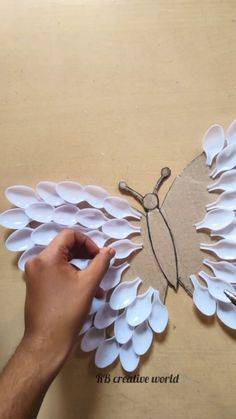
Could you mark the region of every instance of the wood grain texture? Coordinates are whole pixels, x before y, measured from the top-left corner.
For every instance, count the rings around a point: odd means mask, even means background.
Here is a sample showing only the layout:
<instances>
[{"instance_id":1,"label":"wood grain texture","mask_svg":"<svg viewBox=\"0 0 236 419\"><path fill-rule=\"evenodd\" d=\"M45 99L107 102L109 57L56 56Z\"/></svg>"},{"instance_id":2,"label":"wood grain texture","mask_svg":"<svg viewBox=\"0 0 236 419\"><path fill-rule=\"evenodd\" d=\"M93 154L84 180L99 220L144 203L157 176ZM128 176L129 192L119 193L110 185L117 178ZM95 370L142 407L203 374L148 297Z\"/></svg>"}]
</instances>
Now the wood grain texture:
<instances>
[{"instance_id":1,"label":"wood grain texture","mask_svg":"<svg viewBox=\"0 0 236 419\"><path fill-rule=\"evenodd\" d=\"M5 187L16 183L34 185L40 180L54 180L75 179L84 184L99 184L116 195L118 181L124 179L142 194L151 192L162 167L169 166L172 170L172 181L201 150L201 137L211 123L229 124L235 116L236 93L236 9L235 2L230 0L82 0L1 0L0 5L1 24L0 31L0 108L1 142L0 211L9 207L3 194ZM75 350L48 393L39 415L39 419L99 419L142 418L235 419L235 338L215 320L205 322L195 312L190 299L182 289L177 293L169 289L167 300L170 317L169 327L164 339L158 338L140 368L140 375L157 375L180 374L180 384L96 384L95 376L99 371L93 367L92 357ZM16 256L6 251L3 242L6 233L1 228L0 255L1 272L0 285L1 316L0 321L0 363L4 364L16 346L23 331L23 309L25 289L21 274L15 264ZM123 375L117 363L109 372L113 375ZM169 179L160 191L163 198L171 183Z\"/></svg>"}]
</instances>

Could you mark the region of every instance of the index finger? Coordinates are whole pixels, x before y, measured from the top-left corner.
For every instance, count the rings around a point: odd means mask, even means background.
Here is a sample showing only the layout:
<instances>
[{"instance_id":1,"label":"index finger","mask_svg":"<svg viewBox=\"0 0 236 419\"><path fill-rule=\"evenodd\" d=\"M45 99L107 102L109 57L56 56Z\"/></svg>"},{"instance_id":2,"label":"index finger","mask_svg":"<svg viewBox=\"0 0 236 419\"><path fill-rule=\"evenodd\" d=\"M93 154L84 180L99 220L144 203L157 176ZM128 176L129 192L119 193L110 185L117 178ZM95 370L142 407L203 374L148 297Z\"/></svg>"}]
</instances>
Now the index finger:
<instances>
[{"instance_id":1,"label":"index finger","mask_svg":"<svg viewBox=\"0 0 236 419\"><path fill-rule=\"evenodd\" d=\"M59 257L65 259L66 261L70 260L74 258L89 259L94 257L99 251L99 247L87 236L82 233L75 231L71 229L65 229L61 231L41 253L42 256L53 257Z\"/></svg>"}]
</instances>

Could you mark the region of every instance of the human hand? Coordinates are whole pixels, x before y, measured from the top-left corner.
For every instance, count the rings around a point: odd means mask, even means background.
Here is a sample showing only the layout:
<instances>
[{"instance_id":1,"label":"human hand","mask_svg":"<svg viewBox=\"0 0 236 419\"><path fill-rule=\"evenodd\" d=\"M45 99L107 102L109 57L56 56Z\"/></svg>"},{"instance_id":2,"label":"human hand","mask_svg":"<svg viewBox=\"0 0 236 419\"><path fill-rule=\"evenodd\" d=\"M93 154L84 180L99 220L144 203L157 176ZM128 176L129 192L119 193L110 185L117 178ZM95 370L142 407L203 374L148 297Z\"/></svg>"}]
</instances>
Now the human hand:
<instances>
[{"instance_id":1,"label":"human hand","mask_svg":"<svg viewBox=\"0 0 236 419\"><path fill-rule=\"evenodd\" d=\"M26 291L25 314L25 331L23 341L34 351L39 350L41 354L52 366L56 370L60 368L74 344L79 331L89 311L92 299L99 291L99 285L109 266L110 260L115 254L115 250L111 248L105 248L99 249L89 237L69 229L65 229L37 256L26 262ZM88 268L82 271L77 270L68 261L75 257L83 259L93 259Z\"/></svg>"}]
</instances>

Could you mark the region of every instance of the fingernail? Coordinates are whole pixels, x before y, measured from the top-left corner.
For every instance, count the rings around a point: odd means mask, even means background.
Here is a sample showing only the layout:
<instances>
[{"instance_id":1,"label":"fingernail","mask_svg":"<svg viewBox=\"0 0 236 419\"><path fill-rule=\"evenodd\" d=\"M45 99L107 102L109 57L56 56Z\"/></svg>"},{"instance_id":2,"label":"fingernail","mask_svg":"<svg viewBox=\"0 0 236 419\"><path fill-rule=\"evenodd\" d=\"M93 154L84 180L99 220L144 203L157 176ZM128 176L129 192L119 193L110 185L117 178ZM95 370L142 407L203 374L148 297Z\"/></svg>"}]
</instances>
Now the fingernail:
<instances>
[{"instance_id":1,"label":"fingernail","mask_svg":"<svg viewBox=\"0 0 236 419\"><path fill-rule=\"evenodd\" d=\"M114 256L116 252L114 248L110 248L109 250L109 254L111 258L112 257Z\"/></svg>"}]
</instances>

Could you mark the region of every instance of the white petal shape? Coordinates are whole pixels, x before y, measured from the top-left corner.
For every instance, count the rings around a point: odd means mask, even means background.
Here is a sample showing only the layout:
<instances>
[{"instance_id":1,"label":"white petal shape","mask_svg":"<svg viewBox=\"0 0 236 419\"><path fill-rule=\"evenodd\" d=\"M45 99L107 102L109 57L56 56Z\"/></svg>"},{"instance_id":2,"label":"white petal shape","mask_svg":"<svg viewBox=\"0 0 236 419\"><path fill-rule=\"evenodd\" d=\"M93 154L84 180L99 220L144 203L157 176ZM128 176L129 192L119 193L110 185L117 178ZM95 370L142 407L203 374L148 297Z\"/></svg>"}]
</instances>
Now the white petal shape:
<instances>
[{"instance_id":1,"label":"white petal shape","mask_svg":"<svg viewBox=\"0 0 236 419\"><path fill-rule=\"evenodd\" d=\"M103 204L105 209L108 213L114 217L118 218L122 218L131 217L136 219L140 219L141 217L140 213L132 208L129 204L125 199L114 196L106 197Z\"/></svg>"},{"instance_id":2,"label":"white petal shape","mask_svg":"<svg viewBox=\"0 0 236 419\"><path fill-rule=\"evenodd\" d=\"M25 269L25 265L27 261L33 257L38 255L45 247L46 246L34 246L34 247L24 252L21 256L18 261L18 266L21 271L24 271Z\"/></svg>"},{"instance_id":3,"label":"white petal shape","mask_svg":"<svg viewBox=\"0 0 236 419\"><path fill-rule=\"evenodd\" d=\"M222 150L218 156L217 156L215 168L211 173L210 175L213 179L214 178L219 174L224 171L233 169L236 165L236 144L231 144Z\"/></svg>"},{"instance_id":4,"label":"white petal shape","mask_svg":"<svg viewBox=\"0 0 236 419\"><path fill-rule=\"evenodd\" d=\"M236 266L231 263L224 261L215 262L215 261L204 259L203 264L209 267L213 272L215 276L216 277L226 282L231 283L236 283Z\"/></svg>"},{"instance_id":5,"label":"white petal shape","mask_svg":"<svg viewBox=\"0 0 236 419\"><path fill-rule=\"evenodd\" d=\"M232 329L236 330L236 306L232 305L234 304L229 304L221 302L218 302L217 305L217 315L220 320L228 327Z\"/></svg>"},{"instance_id":6,"label":"white petal shape","mask_svg":"<svg viewBox=\"0 0 236 419\"><path fill-rule=\"evenodd\" d=\"M71 226L77 223L77 219L78 209L77 207L71 204L66 204L56 208L53 213L53 217L52 217L54 222L65 226Z\"/></svg>"},{"instance_id":7,"label":"white petal shape","mask_svg":"<svg viewBox=\"0 0 236 419\"><path fill-rule=\"evenodd\" d=\"M33 230L30 228L24 228L20 230L17 230L10 235L7 239L5 243L7 249L11 251L17 251L15 252L21 251L25 251L33 247L34 247L34 243L31 238L31 234Z\"/></svg>"},{"instance_id":8,"label":"white petal shape","mask_svg":"<svg viewBox=\"0 0 236 419\"><path fill-rule=\"evenodd\" d=\"M230 125L227 130L226 133L226 138L227 144L236 144L236 120L234 120Z\"/></svg>"},{"instance_id":9,"label":"white petal shape","mask_svg":"<svg viewBox=\"0 0 236 419\"><path fill-rule=\"evenodd\" d=\"M102 229L104 233L111 237L115 239L124 239L128 237L132 234L140 234L141 228L139 227L134 226L131 224L125 219L113 219L103 224Z\"/></svg>"},{"instance_id":10,"label":"white petal shape","mask_svg":"<svg viewBox=\"0 0 236 419\"><path fill-rule=\"evenodd\" d=\"M215 314L216 308L216 302L215 298L213 298L209 292L207 287L202 286L197 279L195 275L191 275L190 278L194 287L193 298L193 302L200 312L207 316L211 316Z\"/></svg>"},{"instance_id":11,"label":"white petal shape","mask_svg":"<svg viewBox=\"0 0 236 419\"><path fill-rule=\"evenodd\" d=\"M205 153L207 158L206 163L209 166L211 166L214 158L223 148L225 139L224 138L224 130L222 126L216 124L211 126L210 126L208 130L206 132L203 138L203 149Z\"/></svg>"},{"instance_id":12,"label":"white petal shape","mask_svg":"<svg viewBox=\"0 0 236 419\"><path fill-rule=\"evenodd\" d=\"M139 357L134 350L132 342L132 340L131 340L120 347L120 361L122 366L125 371L129 372L133 372L138 366L140 358Z\"/></svg>"},{"instance_id":13,"label":"white petal shape","mask_svg":"<svg viewBox=\"0 0 236 419\"><path fill-rule=\"evenodd\" d=\"M88 232L87 231L86 235L91 238L92 241L95 242L96 245L101 248L104 247L105 243L109 240L109 237L105 234L102 232L98 230L92 230Z\"/></svg>"},{"instance_id":14,"label":"white petal shape","mask_svg":"<svg viewBox=\"0 0 236 419\"><path fill-rule=\"evenodd\" d=\"M57 184L53 182L47 181L43 181L38 183L36 187L36 191L40 197L42 199L47 203L53 206L57 206L61 205L65 203L64 199L63 199L57 194L56 190Z\"/></svg>"},{"instance_id":15,"label":"white petal shape","mask_svg":"<svg viewBox=\"0 0 236 419\"><path fill-rule=\"evenodd\" d=\"M94 350L104 341L105 337L105 331L103 330L99 330L94 327L92 327L85 333L81 341L81 349L85 352L89 352Z\"/></svg>"},{"instance_id":16,"label":"white petal shape","mask_svg":"<svg viewBox=\"0 0 236 419\"><path fill-rule=\"evenodd\" d=\"M18 230L24 228L30 221L29 217L25 214L24 210L20 208L14 208L9 210L8 210L0 214L0 225L1 225L6 228Z\"/></svg>"},{"instance_id":17,"label":"white petal shape","mask_svg":"<svg viewBox=\"0 0 236 419\"><path fill-rule=\"evenodd\" d=\"M218 208L218 209L223 208L221 209L229 210L233 211L236 210L236 191L226 191L221 194L216 201L207 205L206 206L207 211Z\"/></svg>"},{"instance_id":18,"label":"white petal shape","mask_svg":"<svg viewBox=\"0 0 236 419\"><path fill-rule=\"evenodd\" d=\"M87 185L86 187L85 185L83 192L84 196L84 200L90 204L92 206L96 208L103 208L103 202L105 198L109 195L107 191L104 189L100 187L92 185Z\"/></svg>"},{"instance_id":19,"label":"white petal shape","mask_svg":"<svg viewBox=\"0 0 236 419\"><path fill-rule=\"evenodd\" d=\"M83 192L83 188L79 183L72 181L62 181L56 185L56 191L59 196L65 201L72 204L77 204L83 201L84 201Z\"/></svg>"},{"instance_id":20,"label":"white petal shape","mask_svg":"<svg viewBox=\"0 0 236 419\"><path fill-rule=\"evenodd\" d=\"M201 243L200 245L200 249L203 250L209 251L213 253L221 259L230 260L236 260L236 241L231 239L223 239L216 242L218 243L213 244L209 244Z\"/></svg>"},{"instance_id":21,"label":"white petal shape","mask_svg":"<svg viewBox=\"0 0 236 419\"><path fill-rule=\"evenodd\" d=\"M143 248L143 246L141 243L137 243L133 242L132 241L127 239L123 239L123 240L116 241L112 243L110 247L111 247L116 250L116 255L115 253L114 259L122 259L126 258L136 251Z\"/></svg>"},{"instance_id":22,"label":"white petal shape","mask_svg":"<svg viewBox=\"0 0 236 419\"><path fill-rule=\"evenodd\" d=\"M100 368L104 368L113 363L117 358L119 354L119 349L120 351L119 345L116 341L114 337L111 337L111 338L104 340L99 346L96 352L95 357L95 365Z\"/></svg>"},{"instance_id":23,"label":"white petal shape","mask_svg":"<svg viewBox=\"0 0 236 419\"><path fill-rule=\"evenodd\" d=\"M107 272L104 276L100 284L100 287L104 290L106 291L113 288L120 283L123 272L130 266L127 262L126 262L121 265L117 266L113 266L109 268Z\"/></svg>"},{"instance_id":24,"label":"white petal shape","mask_svg":"<svg viewBox=\"0 0 236 419\"><path fill-rule=\"evenodd\" d=\"M53 219L52 218L54 207L44 202L37 202L39 203L34 203L28 206L25 210L25 212L29 218L38 222L45 223L49 222Z\"/></svg>"},{"instance_id":25,"label":"white petal shape","mask_svg":"<svg viewBox=\"0 0 236 419\"><path fill-rule=\"evenodd\" d=\"M105 296L102 298L98 298L94 297L92 301L90 309L89 314L93 314L98 312L98 310L99 310L104 306L105 302Z\"/></svg>"},{"instance_id":26,"label":"white petal shape","mask_svg":"<svg viewBox=\"0 0 236 419\"><path fill-rule=\"evenodd\" d=\"M91 328L93 319L93 315L87 315L87 316L83 325L79 333L79 336L83 334L89 330Z\"/></svg>"},{"instance_id":27,"label":"white petal shape","mask_svg":"<svg viewBox=\"0 0 236 419\"><path fill-rule=\"evenodd\" d=\"M227 296L225 295L224 290L227 290L233 293L234 293L234 289L231 284L230 284L215 277L212 277L207 274L203 271L201 271L200 273L199 271L199 276L206 282L208 286L208 290L212 297L213 297L221 301L228 303L230 303L230 302Z\"/></svg>"},{"instance_id":28,"label":"white petal shape","mask_svg":"<svg viewBox=\"0 0 236 419\"><path fill-rule=\"evenodd\" d=\"M152 287L149 287L147 291L145 293L138 295L136 299L132 304L128 306L127 311L126 317L128 324L134 327L142 323L150 316L152 309L152 303L151 301L154 290Z\"/></svg>"},{"instance_id":29,"label":"white petal shape","mask_svg":"<svg viewBox=\"0 0 236 419\"><path fill-rule=\"evenodd\" d=\"M149 323L153 331L157 333L161 333L166 329L168 322L168 311L166 306L161 302L159 292L160 291L154 290L153 298L152 309L151 313L149 317Z\"/></svg>"},{"instance_id":30,"label":"white petal shape","mask_svg":"<svg viewBox=\"0 0 236 419\"><path fill-rule=\"evenodd\" d=\"M224 228L234 221L235 216L233 211L222 209L215 209L206 214L206 215L202 221L198 223L195 224L196 228L196 230L205 229L214 230L218 230Z\"/></svg>"},{"instance_id":31,"label":"white petal shape","mask_svg":"<svg viewBox=\"0 0 236 419\"><path fill-rule=\"evenodd\" d=\"M36 195L34 189L28 186L20 185L17 185L9 187L5 190L5 195L9 202L10 202L17 207L24 208L33 203L35 203L39 201L39 200Z\"/></svg>"},{"instance_id":32,"label":"white petal shape","mask_svg":"<svg viewBox=\"0 0 236 419\"><path fill-rule=\"evenodd\" d=\"M214 183L208 186L207 190L210 192L213 191L217 190L230 191L235 191L236 189L236 169L233 169L223 173L219 179Z\"/></svg>"},{"instance_id":33,"label":"white petal shape","mask_svg":"<svg viewBox=\"0 0 236 419\"><path fill-rule=\"evenodd\" d=\"M137 294L137 290L142 281L138 276L137 278L131 281L127 281L123 282L116 287L113 292L110 299L110 305L112 309L117 310L123 309L133 302L136 298Z\"/></svg>"},{"instance_id":34,"label":"white petal shape","mask_svg":"<svg viewBox=\"0 0 236 419\"><path fill-rule=\"evenodd\" d=\"M233 222L224 228L211 233L211 237L219 237L236 240L236 219L234 219Z\"/></svg>"},{"instance_id":35,"label":"white petal shape","mask_svg":"<svg viewBox=\"0 0 236 419\"><path fill-rule=\"evenodd\" d=\"M109 303L107 301L97 312L94 319L94 326L98 329L102 329L107 327L113 323L116 319L118 316L118 311L111 308Z\"/></svg>"},{"instance_id":36,"label":"white petal shape","mask_svg":"<svg viewBox=\"0 0 236 419\"><path fill-rule=\"evenodd\" d=\"M129 341L132 336L134 329L134 328L127 323L126 316L126 310L124 310L122 314L115 320L114 327L114 334L116 339L118 343L123 344L124 344Z\"/></svg>"},{"instance_id":37,"label":"white petal shape","mask_svg":"<svg viewBox=\"0 0 236 419\"><path fill-rule=\"evenodd\" d=\"M153 337L153 333L150 327L149 326L147 321L145 321L145 322L137 326L134 330L134 332L132 338L133 348L137 355L143 355L147 352L150 347L152 343Z\"/></svg>"},{"instance_id":38,"label":"white petal shape","mask_svg":"<svg viewBox=\"0 0 236 419\"><path fill-rule=\"evenodd\" d=\"M53 222L43 224L33 230L31 237L34 243L38 245L42 245L46 246L62 231L62 227L57 224Z\"/></svg>"},{"instance_id":39,"label":"white petal shape","mask_svg":"<svg viewBox=\"0 0 236 419\"><path fill-rule=\"evenodd\" d=\"M80 209L77 215L77 221L84 226L92 229L96 229L102 226L108 219L100 210L91 208Z\"/></svg>"},{"instance_id":40,"label":"white petal shape","mask_svg":"<svg viewBox=\"0 0 236 419\"><path fill-rule=\"evenodd\" d=\"M91 263L91 259L74 259L76 258L72 259L71 258L70 262L72 265L81 270L86 269L89 265Z\"/></svg>"}]
</instances>

